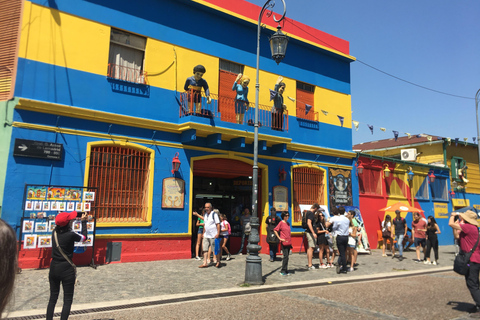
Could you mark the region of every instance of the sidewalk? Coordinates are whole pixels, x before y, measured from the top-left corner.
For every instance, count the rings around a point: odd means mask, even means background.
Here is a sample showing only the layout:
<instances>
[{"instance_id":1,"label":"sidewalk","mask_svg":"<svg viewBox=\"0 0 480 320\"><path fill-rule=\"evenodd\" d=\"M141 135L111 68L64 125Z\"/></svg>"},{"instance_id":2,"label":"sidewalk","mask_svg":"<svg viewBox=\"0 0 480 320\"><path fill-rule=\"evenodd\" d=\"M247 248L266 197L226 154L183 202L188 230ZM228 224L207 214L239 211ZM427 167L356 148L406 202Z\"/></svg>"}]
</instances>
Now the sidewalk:
<instances>
[{"instance_id":1,"label":"sidewalk","mask_svg":"<svg viewBox=\"0 0 480 320\"><path fill-rule=\"evenodd\" d=\"M188 296L200 292L249 289L241 286L244 281L246 255L234 255L230 261L222 260L222 268L211 267L202 269L198 268L201 262L193 259L99 265L97 269L89 267L78 267L78 277L80 284L76 288L72 310L119 304L123 304L159 298ZM262 255L262 268L265 284L259 287L291 285L298 283L314 283L328 279L344 281L349 278L374 278L384 274L435 272L452 270L454 254L454 245L439 247L439 266L427 265L412 261L417 258L414 249L404 253L405 260L392 259L391 254L387 257L382 257L381 249L373 250L371 254L358 254L358 264L354 272L336 275L335 268L307 270L307 254L294 252L289 259L289 271L295 273L291 276L281 276L279 272L281 267L281 256L274 262L269 262L268 255ZM25 270L17 276L14 296L7 310L9 311L8 317L15 317L44 314L49 298L48 269ZM63 298L61 293L56 310L61 310ZM315 256L314 263L318 268L319 261Z\"/></svg>"}]
</instances>

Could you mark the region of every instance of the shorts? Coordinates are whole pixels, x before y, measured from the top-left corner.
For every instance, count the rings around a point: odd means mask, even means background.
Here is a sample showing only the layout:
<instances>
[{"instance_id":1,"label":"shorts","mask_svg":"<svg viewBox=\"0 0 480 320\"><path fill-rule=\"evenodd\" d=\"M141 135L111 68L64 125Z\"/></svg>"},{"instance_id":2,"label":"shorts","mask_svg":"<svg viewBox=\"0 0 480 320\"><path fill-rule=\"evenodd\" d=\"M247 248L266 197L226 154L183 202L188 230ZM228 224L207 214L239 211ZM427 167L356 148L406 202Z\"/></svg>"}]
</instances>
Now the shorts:
<instances>
[{"instance_id":1,"label":"shorts","mask_svg":"<svg viewBox=\"0 0 480 320\"><path fill-rule=\"evenodd\" d=\"M357 248L356 247L356 245L350 245L350 244L347 246L353 249Z\"/></svg>"},{"instance_id":2,"label":"shorts","mask_svg":"<svg viewBox=\"0 0 480 320\"><path fill-rule=\"evenodd\" d=\"M309 233L311 232L306 232L306 236L308 243L308 248L315 248L316 246L316 240L313 235L313 234Z\"/></svg>"},{"instance_id":3,"label":"shorts","mask_svg":"<svg viewBox=\"0 0 480 320\"><path fill-rule=\"evenodd\" d=\"M336 240L336 236L331 236L332 238L332 246L331 246L334 251L338 251L337 243Z\"/></svg>"},{"instance_id":4,"label":"shorts","mask_svg":"<svg viewBox=\"0 0 480 320\"><path fill-rule=\"evenodd\" d=\"M203 234L204 230L202 226L201 228L198 229L197 234Z\"/></svg>"},{"instance_id":5,"label":"shorts","mask_svg":"<svg viewBox=\"0 0 480 320\"><path fill-rule=\"evenodd\" d=\"M418 247L420 245L423 247L425 247L426 243L426 239L424 238L414 238L414 243L415 247Z\"/></svg>"},{"instance_id":6,"label":"shorts","mask_svg":"<svg viewBox=\"0 0 480 320\"><path fill-rule=\"evenodd\" d=\"M203 248L202 248L204 252L207 252L210 247L214 248L215 240L215 238L205 238L204 236L203 241Z\"/></svg>"},{"instance_id":7,"label":"shorts","mask_svg":"<svg viewBox=\"0 0 480 320\"><path fill-rule=\"evenodd\" d=\"M228 240L229 236L230 235L220 235L220 238Z\"/></svg>"}]
</instances>

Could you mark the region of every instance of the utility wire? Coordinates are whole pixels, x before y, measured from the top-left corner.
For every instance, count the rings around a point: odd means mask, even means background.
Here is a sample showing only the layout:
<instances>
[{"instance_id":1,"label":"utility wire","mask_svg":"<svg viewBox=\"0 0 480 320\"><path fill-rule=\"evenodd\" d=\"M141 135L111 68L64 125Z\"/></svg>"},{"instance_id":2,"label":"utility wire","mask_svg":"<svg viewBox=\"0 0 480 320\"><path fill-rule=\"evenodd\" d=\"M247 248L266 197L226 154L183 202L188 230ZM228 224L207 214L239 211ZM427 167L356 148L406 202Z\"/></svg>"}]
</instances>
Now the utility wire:
<instances>
[{"instance_id":1,"label":"utility wire","mask_svg":"<svg viewBox=\"0 0 480 320\"><path fill-rule=\"evenodd\" d=\"M355 60L358 61L358 62L377 71L401 81L421 88L427 90L435 92L441 94L455 97L465 99L474 100L474 98L463 96L452 94L437 90L426 87L412 82L393 75L377 68L358 59ZM288 19L288 23L289 22L296 27L319 41L325 44L329 47L335 50L342 52L342 51L336 48L323 40L322 40L318 38L314 35L307 31L303 29L299 26L292 21L294 20Z\"/></svg>"}]
</instances>

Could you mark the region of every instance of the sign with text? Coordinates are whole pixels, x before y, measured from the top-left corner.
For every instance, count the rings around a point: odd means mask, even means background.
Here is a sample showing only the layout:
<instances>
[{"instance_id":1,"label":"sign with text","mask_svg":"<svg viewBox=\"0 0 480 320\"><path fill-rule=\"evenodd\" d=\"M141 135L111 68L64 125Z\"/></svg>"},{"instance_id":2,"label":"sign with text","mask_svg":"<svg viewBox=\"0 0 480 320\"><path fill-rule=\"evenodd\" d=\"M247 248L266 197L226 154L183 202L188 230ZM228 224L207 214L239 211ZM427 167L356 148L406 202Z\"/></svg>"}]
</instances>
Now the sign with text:
<instances>
[{"instance_id":1,"label":"sign with text","mask_svg":"<svg viewBox=\"0 0 480 320\"><path fill-rule=\"evenodd\" d=\"M335 169L329 168L329 186L330 208L331 210L338 206L353 206L352 193L351 170Z\"/></svg>"},{"instance_id":2,"label":"sign with text","mask_svg":"<svg viewBox=\"0 0 480 320\"><path fill-rule=\"evenodd\" d=\"M162 208L171 208L182 209L184 208L184 204L185 184L184 180L175 178L166 178L163 180L162 201Z\"/></svg>"},{"instance_id":3,"label":"sign with text","mask_svg":"<svg viewBox=\"0 0 480 320\"><path fill-rule=\"evenodd\" d=\"M447 203L434 203L434 214L436 219L441 218L449 218L448 205Z\"/></svg>"},{"instance_id":4,"label":"sign with text","mask_svg":"<svg viewBox=\"0 0 480 320\"><path fill-rule=\"evenodd\" d=\"M280 211L284 211L288 210L288 188L287 188L283 186L276 186L274 187L273 188L273 207L275 208L277 212Z\"/></svg>"},{"instance_id":5,"label":"sign with text","mask_svg":"<svg viewBox=\"0 0 480 320\"><path fill-rule=\"evenodd\" d=\"M30 140L20 139L15 139L15 142L13 155L16 156L28 157L46 159L57 160L61 160L63 148L62 144L47 142Z\"/></svg>"}]
</instances>

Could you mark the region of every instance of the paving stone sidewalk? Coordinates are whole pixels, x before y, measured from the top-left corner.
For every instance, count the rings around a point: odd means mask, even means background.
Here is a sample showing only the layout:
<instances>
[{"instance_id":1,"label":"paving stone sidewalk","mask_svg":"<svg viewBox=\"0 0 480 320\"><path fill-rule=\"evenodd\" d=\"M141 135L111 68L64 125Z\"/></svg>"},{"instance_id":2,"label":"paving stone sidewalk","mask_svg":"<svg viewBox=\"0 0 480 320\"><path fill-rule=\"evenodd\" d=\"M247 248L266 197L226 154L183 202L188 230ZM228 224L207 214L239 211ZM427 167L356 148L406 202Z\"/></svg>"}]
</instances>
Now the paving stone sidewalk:
<instances>
[{"instance_id":1,"label":"paving stone sidewalk","mask_svg":"<svg viewBox=\"0 0 480 320\"><path fill-rule=\"evenodd\" d=\"M108 302L120 300L128 300L176 294L189 294L209 290L240 288L245 278L246 255L234 255L230 261L222 260L222 267L218 269L213 266L206 268L198 268L201 262L193 259L129 263L117 263L99 266L95 269L90 267L78 267L78 275L80 284L76 287L73 306L82 304ZM289 271L293 272L293 276L283 276L279 274L281 266L281 256L274 262L269 262L269 255L262 255L262 272L264 277L265 285L278 285L306 281L316 281L328 278L339 278L343 279L354 276L371 276L377 274L421 270L428 272L452 269L454 254L454 246L440 246L439 251L439 264L435 266L415 262L416 254L414 250L404 252L405 260L392 259L391 254L384 258L380 249L372 250L371 254L359 254L358 260L359 266L352 273L336 275L335 268L307 270L307 254L295 252L290 256ZM32 313L40 314L45 311L49 297L48 268L39 270L25 270L17 276L13 300L8 308L9 311L18 314L28 310ZM57 306L61 306L63 298L61 294ZM318 266L319 262L318 258L314 258L314 265Z\"/></svg>"}]
</instances>

